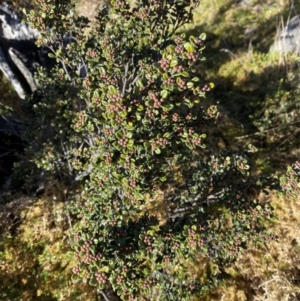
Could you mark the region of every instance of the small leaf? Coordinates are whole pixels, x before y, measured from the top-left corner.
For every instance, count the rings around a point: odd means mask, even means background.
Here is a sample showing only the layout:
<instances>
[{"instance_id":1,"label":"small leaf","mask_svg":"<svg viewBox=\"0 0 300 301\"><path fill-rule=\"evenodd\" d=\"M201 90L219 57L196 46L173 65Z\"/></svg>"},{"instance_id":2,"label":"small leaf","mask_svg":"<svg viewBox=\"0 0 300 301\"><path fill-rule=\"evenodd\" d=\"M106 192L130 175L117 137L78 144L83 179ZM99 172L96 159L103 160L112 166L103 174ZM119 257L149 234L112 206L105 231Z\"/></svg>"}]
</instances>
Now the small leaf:
<instances>
[{"instance_id":1,"label":"small leaf","mask_svg":"<svg viewBox=\"0 0 300 301\"><path fill-rule=\"evenodd\" d=\"M115 117L114 113L110 112L112 113L108 113L108 115L107 115L109 119L114 119L114 115Z\"/></svg>"},{"instance_id":2,"label":"small leaf","mask_svg":"<svg viewBox=\"0 0 300 301\"><path fill-rule=\"evenodd\" d=\"M162 76L163 80L167 80L169 77L167 73L164 73Z\"/></svg>"},{"instance_id":3,"label":"small leaf","mask_svg":"<svg viewBox=\"0 0 300 301\"><path fill-rule=\"evenodd\" d=\"M194 147L191 143L187 142L186 141L186 145L189 149L193 149Z\"/></svg>"},{"instance_id":4,"label":"small leaf","mask_svg":"<svg viewBox=\"0 0 300 301\"><path fill-rule=\"evenodd\" d=\"M128 144L127 142L127 147L130 148L134 145L134 140L133 139L129 139Z\"/></svg>"},{"instance_id":5,"label":"small leaf","mask_svg":"<svg viewBox=\"0 0 300 301\"><path fill-rule=\"evenodd\" d=\"M167 90L162 90L160 93L161 97L164 99L166 99L168 97L169 93Z\"/></svg>"},{"instance_id":6,"label":"small leaf","mask_svg":"<svg viewBox=\"0 0 300 301\"><path fill-rule=\"evenodd\" d=\"M148 235L152 237L154 236L154 231L152 230L148 230L147 232L147 236Z\"/></svg>"},{"instance_id":7,"label":"small leaf","mask_svg":"<svg viewBox=\"0 0 300 301\"><path fill-rule=\"evenodd\" d=\"M93 94L94 99L95 98L99 98L99 94L98 90L95 90Z\"/></svg>"},{"instance_id":8,"label":"small leaf","mask_svg":"<svg viewBox=\"0 0 300 301\"><path fill-rule=\"evenodd\" d=\"M180 72L180 76L181 75L184 77L189 77L189 73L186 71L182 71L184 72Z\"/></svg>"},{"instance_id":9,"label":"small leaf","mask_svg":"<svg viewBox=\"0 0 300 301\"><path fill-rule=\"evenodd\" d=\"M207 36L206 33L202 33L199 37L201 40L205 41Z\"/></svg>"},{"instance_id":10,"label":"small leaf","mask_svg":"<svg viewBox=\"0 0 300 301\"><path fill-rule=\"evenodd\" d=\"M141 79L139 79L138 81L137 79L136 85L140 88L142 88L144 86L143 83Z\"/></svg>"},{"instance_id":11,"label":"small leaf","mask_svg":"<svg viewBox=\"0 0 300 301\"><path fill-rule=\"evenodd\" d=\"M123 133L120 131L119 131L114 135L119 139L123 138Z\"/></svg>"},{"instance_id":12,"label":"small leaf","mask_svg":"<svg viewBox=\"0 0 300 301\"><path fill-rule=\"evenodd\" d=\"M146 276L150 275L149 274L149 269L145 268L143 270L143 274Z\"/></svg>"},{"instance_id":13,"label":"small leaf","mask_svg":"<svg viewBox=\"0 0 300 301\"><path fill-rule=\"evenodd\" d=\"M99 70L101 74L105 74L106 72L104 67L102 65L99 69Z\"/></svg>"},{"instance_id":14,"label":"small leaf","mask_svg":"<svg viewBox=\"0 0 300 301\"><path fill-rule=\"evenodd\" d=\"M160 181L163 182L165 182L167 180L166 176L162 176L161 178L160 176Z\"/></svg>"},{"instance_id":15,"label":"small leaf","mask_svg":"<svg viewBox=\"0 0 300 301\"><path fill-rule=\"evenodd\" d=\"M178 61L176 60L171 60L170 65L171 69L172 68L178 65Z\"/></svg>"},{"instance_id":16,"label":"small leaf","mask_svg":"<svg viewBox=\"0 0 300 301\"><path fill-rule=\"evenodd\" d=\"M161 105L161 107L163 110L163 112L169 112L170 110L171 109L167 106L165 106Z\"/></svg>"},{"instance_id":17,"label":"small leaf","mask_svg":"<svg viewBox=\"0 0 300 301\"><path fill-rule=\"evenodd\" d=\"M127 116L127 112L125 111L120 111L118 114L119 116L125 118Z\"/></svg>"},{"instance_id":18,"label":"small leaf","mask_svg":"<svg viewBox=\"0 0 300 301\"><path fill-rule=\"evenodd\" d=\"M191 103L189 99L185 98L183 102L187 105L190 105Z\"/></svg>"},{"instance_id":19,"label":"small leaf","mask_svg":"<svg viewBox=\"0 0 300 301\"><path fill-rule=\"evenodd\" d=\"M194 52L194 46L190 43L188 42L184 44L184 48L186 49L188 53L190 53Z\"/></svg>"},{"instance_id":20,"label":"small leaf","mask_svg":"<svg viewBox=\"0 0 300 301\"><path fill-rule=\"evenodd\" d=\"M150 149L151 148L151 144L147 141L143 143L144 145L145 150L146 149Z\"/></svg>"},{"instance_id":21,"label":"small leaf","mask_svg":"<svg viewBox=\"0 0 300 301\"><path fill-rule=\"evenodd\" d=\"M156 147L154 151L155 151L156 154L161 154L161 149L157 147Z\"/></svg>"},{"instance_id":22,"label":"small leaf","mask_svg":"<svg viewBox=\"0 0 300 301\"><path fill-rule=\"evenodd\" d=\"M140 115L137 111L136 113L136 117L139 122L141 119L141 113Z\"/></svg>"},{"instance_id":23,"label":"small leaf","mask_svg":"<svg viewBox=\"0 0 300 301\"><path fill-rule=\"evenodd\" d=\"M174 53L175 49L175 45L172 45L172 44L168 46L167 49L169 53Z\"/></svg>"},{"instance_id":24,"label":"small leaf","mask_svg":"<svg viewBox=\"0 0 300 301\"><path fill-rule=\"evenodd\" d=\"M126 137L130 139L132 138L133 134L132 132L127 132Z\"/></svg>"},{"instance_id":25,"label":"small leaf","mask_svg":"<svg viewBox=\"0 0 300 301\"><path fill-rule=\"evenodd\" d=\"M192 34L189 38L190 43L195 44L195 38Z\"/></svg>"},{"instance_id":26,"label":"small leaf","mask_svg":"<svg viewBox=\"0 0 300 301\"><path fill-rule=\"evenodd\" d=\"M92 286L97 286L98 283L97 282L95 278L93 277L94 278L90 279L89 284Z\"/></svg>"},{"instance_id":27,"label":"small leaf","mask_svg":"<svg viewBox=\"0 0 300 301\"><path fill-rule=\"evenodd\" d=\"M105 266L101 268L100 271L106 273L110 272L109 271L109 267L107 266Z\"/></svg>"},{"instance_id":28,"label":"small leaf","mask_svg":"<svg viewBox=\"0 0 300 301\"><path fill-rule=\"evenodd\" d=\"M187 87L190 89L194 87L194 83L192 82L187 82Z\"/></svg>"},{"instance_id":29,"label":"small leaf","mask_svg":"<svg viewBox=\"0 0 300 301\"><path fill-rule=\"evenodd\" d=\"M116 90L115 86L109 85L108 90L110 94L117 94L117 88Z\"/></svg>"}]
</instances>

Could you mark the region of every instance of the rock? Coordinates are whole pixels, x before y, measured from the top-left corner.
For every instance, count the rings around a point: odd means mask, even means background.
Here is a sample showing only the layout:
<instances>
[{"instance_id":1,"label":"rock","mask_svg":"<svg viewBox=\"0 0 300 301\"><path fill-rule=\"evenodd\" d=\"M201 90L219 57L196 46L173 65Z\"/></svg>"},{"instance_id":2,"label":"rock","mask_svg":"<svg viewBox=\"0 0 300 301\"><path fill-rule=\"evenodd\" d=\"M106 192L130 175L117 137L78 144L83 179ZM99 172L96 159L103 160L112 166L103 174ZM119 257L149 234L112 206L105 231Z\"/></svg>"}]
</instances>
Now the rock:
<instances>
[{"instance_id":1,"label":"rock","mask_svg":"<svg viewBox=\"0 0 300 301\"><path fill-rule=\"evenodd\" d=\"M33 75L36 65L35 63L38 59L38 51L35 41L38 38L39 34L37 30L31 28L28 23L22 23L21 19L12 7L5 3L0 5L0 68L12 85L18 94L20 98L25 98L27 94L32 93L36 88L36 84Z\"/></svg>"},{"instance_id":2,"label":"rock","mask_svg":"<svg viewBox=\"0 0 300 301\"><path fill-rule=\"evenodd\" d=\"M253 0L236 0L236 4L240 5L239 6L248 8L253 5Z\"/></svg>"},{"instance_id":3,"label":"rock","mask_svg":"<svg viewBox=\"0 0 300 301\"><path fill-rule=\"evenodd\" d=\"M290 20L283 30L280 31L278 36L274 43L270 48L270 52L274 52L287 53L287 52L300 54L300 15L296 15L291 19Z\"/></svg>"},{"instance_id":4,"label":"rock","mask_svg":"<svg viewBox=\"0 0 300 301\"><path fill-rule=\"evenodd\" d=\"M52 67L57 63L47 55L51 52L46 46L38 48L35 43L40 34L37 30L33 29L29 23L23 23L20 16L15 11L12 7L5 3L2 4L0 4L0 69L7 78L21 99L23 99L28 95L32 94L38 87L38 83L35 82L34 74L37 69L37 67L42 66L49 72ZM53 42L52 49L65 48L67 44L72 43L73 39L66 34L62 43L58 40ZM85 77L87 73L86 66L84 62L78 64L78 70L81 76Z\"/></svg>"},{"instance_id":5,"label":"rock","mask_svg":"<svg viewBox=\"0 0 300 301\"><path fill-rule=\"evenodd\" d=\"M95 18L97 15L99 8L100 8L105 5L108 6L110 1L108 0L88 0L90 1L83 0L79 0L77 10L76 10L78 14L87 17L92 23L92 25L95 21Z\"/></svg>"}]
</instances>

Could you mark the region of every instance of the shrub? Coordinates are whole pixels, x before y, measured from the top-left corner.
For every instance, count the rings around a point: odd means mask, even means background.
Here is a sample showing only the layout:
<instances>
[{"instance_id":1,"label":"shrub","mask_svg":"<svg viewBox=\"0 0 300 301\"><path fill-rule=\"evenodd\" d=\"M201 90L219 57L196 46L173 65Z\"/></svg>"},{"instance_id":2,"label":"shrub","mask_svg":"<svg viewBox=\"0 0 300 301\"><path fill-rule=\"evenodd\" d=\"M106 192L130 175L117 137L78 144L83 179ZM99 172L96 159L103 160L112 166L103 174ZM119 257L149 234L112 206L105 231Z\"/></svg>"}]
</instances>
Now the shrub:
<instances>
[{"instance_id":1,"label":"shrub","mask_svg":"<svg viewBox=\"0 0 300 301\"><path fill-rule=\"evenodd\" d=\"M300 162L298 161L291 166L287 166L287 171L285 175L281 176L280 181L281 186L286 196L290 199L295 199L299 198L300 194Z\"/></svg>"},{"instance_id":2,"label":"shrub","mask_svg":"<svg viewBox=\"0 0 300 301\"><path fill-rule=\"evenodd\" d=\"M266 221L273 216L269 205L259 203L258 194L262 189L275 187L276 182L272 177L254 176L251 172L250 154L255 148L251 146L240 151L226 150L209 157L205 151L206 130L217 122L220 117L217 107L213 104L205 105L203 99L213 85L198 77L196 70L202 65L205 34L195 37L176 34L179 28L192 21L192 12L198 1L148 0L138 1L132 9L125 0L112 1L110 10L104 8L99 11L97 22L88 37L85 33L89 22L86 18L73 16L74 2L41 0L39 13L31 12L26 17L42 32L37 44L49 47L51 56L58 63L49 74L41 68L37 75L39 88L26 103L35 112L28 129L39 129L27 131L27 157L50 176L58 176L69 185L71 195L80 182L81 192L70 205L79 220L73 230L71 242L78 263L73 270L76 277L101 289L109 285L124 300L135 300L143 295L147 299L172 300L185 300L203 288L225 275L226 265L232 262L251 237L258 241L269 236L265 229ZM209 259L215 268L206 270L200 280L186 269L199 255Z\"/></svg>"}]
</instances>

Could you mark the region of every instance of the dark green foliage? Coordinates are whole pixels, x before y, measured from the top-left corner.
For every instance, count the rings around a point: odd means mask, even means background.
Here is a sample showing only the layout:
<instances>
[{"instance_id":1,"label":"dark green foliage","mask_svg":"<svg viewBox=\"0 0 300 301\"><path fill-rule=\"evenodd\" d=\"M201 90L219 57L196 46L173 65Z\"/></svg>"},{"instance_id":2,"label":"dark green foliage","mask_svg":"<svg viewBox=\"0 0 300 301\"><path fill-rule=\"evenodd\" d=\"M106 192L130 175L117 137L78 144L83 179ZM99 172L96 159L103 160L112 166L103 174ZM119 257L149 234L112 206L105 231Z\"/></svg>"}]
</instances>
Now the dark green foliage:
<instances>
[{"instance_id":1,"label":"dark green foliage","mask_svg":"<svg viewBox=\"0 0 300 301\"><path fill-rule=\"evenodd\" d=\"M198 5L197 1L149 0L139 1L132 10L124 0L112 1L110 12L104 7L99 13L96 26L87 37L85 33L89 22L85 18L72 16L73 2L41 0L41 9L39 13L31 12L27 17L42 33L38 45L48 45L52 52L50 56L58 63L48 74L42 69L37 76L40 88L28 101L27 105L32 107L34 114L27 136L28 143L27 156L40 168L60 176L72 189L77 181L82 183L82 192L71 207L80 220L74 228L72 243L78 263L73 272L80 278L100 288L110 285L123 300L135 300L141 295L150 300L188 300L191 296L223 275L226 265L232 262L251 237L258 241L270 236L264 231L265 222L273 215L267 204L259 204L257 196L262 189L275 187L275 180L270 177L252 176L249 156L254 150L252 146L239 152L227 150L209 157L204 152L207 129L217 123L220 115L216 106L202 104L205 95L213 85L198 77L196 71L201 65L205 35L186 37L176 33L178 28L192 20L192 8ZM208 275L203 282L187 272L187 265L199 256L207 257L218 266L218 270ZM152 211L151 202L161 202L163 212ZM158 191L163 191L163 198L157 199Z\"/></svg>"}]
</instances>

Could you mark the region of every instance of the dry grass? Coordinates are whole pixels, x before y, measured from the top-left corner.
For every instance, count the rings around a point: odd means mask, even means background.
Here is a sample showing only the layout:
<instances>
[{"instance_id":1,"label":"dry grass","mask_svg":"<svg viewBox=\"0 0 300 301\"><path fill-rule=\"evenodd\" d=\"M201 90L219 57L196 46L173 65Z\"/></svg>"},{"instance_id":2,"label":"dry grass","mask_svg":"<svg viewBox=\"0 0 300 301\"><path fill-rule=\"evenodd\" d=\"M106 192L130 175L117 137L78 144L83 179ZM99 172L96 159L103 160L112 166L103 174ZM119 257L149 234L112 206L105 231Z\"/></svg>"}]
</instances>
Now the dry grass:
<instances>
[{"instance_id":1,"label":"dry grass","mask_svg":"<svg viewBox=\"0 0 300 301\"><path fill-rule=\"evenodd\" d=\"M232 279L226 282L223 287L219 287L209 295L209 300L214 301L293 301L300 300L300 226L300 199L291 201L272 194L271 201L275 208L276 218L271 228L278 237L278 240L270 242L259 248L252 246L241 255L236 263L226 271L232 275Z\"/></svg>"},{"instance_id":2,"label":"dry grass","mask_svg":"<svg viewBox=\"0 0 300 301\"><path fill-rule=\"evenodd\" d=\"M65 194L65 190L60 183L54 181L47 188L44 195L38 200L27 197L21 197L14 199L11 203L1 206L0 211L0 300L7 301L32 300L41 300L45 301L56 300L86 301L95 299L95 289L88 284L80 283L76 283L71 280L72 272L72 267L76 264L72 256L69 252L70 248L68 244L69 228L68 220L66 217Z\"/></svg>"}]
</instances>

